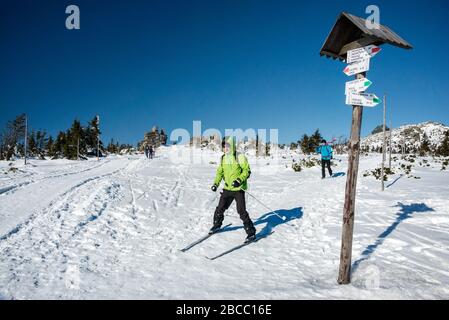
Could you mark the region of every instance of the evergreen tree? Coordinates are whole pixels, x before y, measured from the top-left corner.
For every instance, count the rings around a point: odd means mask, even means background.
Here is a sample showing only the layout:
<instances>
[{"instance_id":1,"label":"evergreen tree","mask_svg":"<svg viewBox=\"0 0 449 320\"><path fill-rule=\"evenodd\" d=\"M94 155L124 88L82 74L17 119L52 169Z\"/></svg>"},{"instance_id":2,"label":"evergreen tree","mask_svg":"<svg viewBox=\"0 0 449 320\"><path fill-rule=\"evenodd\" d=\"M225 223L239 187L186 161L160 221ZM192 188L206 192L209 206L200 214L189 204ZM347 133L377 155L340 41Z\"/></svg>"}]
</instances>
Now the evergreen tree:
<instances>
[{"instance_id":1,"label":"evergreen tree","mask_svg":"<svg viewBox=\"0 0 449 320\"><path fill-rule=\"evenodd\" d=\"M20 157L24 157L25 155L25 151L24 144L23 142L16 144L16 155Z\"/></svg>"},{"instance_id":2,"label":"evergreen tree","mask_svg":"<svg viewBox=\"0 0 449 320\"><path fill-rule=\"evenodd\" d=\"M445 133L444 138L439 148L438 149L438 154L441 156L449 156L449 131L448 129Z\"/></svg>"},{"instance_id":3,"label":"evergreen tree","mask_svg":"<svg viewBox=\"0 0 449 320\"><path fill-rule=\"evenodd\" d=\"M423 136L419 149L419 153L422 157L423 156L431 152L430 143L426 134L424 132Z\"/></svg>"},{"instance_id":4,"label":"evergreen tree","mask_svg":"<svg viewBox=\"0 0 449 320\"><path fill-rule=\"evenodd\" d=\"M76 146L72 144L73 139L70 128L68 129L65 134L65 142L63 145L63 156L68 159L72 160L76 159L76 150L75 148Z\"/></svg>"},{"instance_id":5,"label":"evergreen tree","mask_svg":"<svg viewBox=\"0 0 449 320\"><path fill-rule=\"evenodd\" d=\"M6 148L4 139L4 135L3 132L0 132L0 160L5 160L5 152Z\"/></svg>"},{"instance_id":6,"label":"evergreen tree","mask_svg":"<svg viewBox=\"0 0 449 320\"><path fill-rule=\"evenodd\" d=\"M311 153L314 152L316 147L318 147L323 139L323 138L320 132L319 133L319 129L316 129L316 130L312 136L310 138L310 142L311 146L310 147L310 151Z\"/></svg>"},{"instance_id":7,"label":"evergreen tree","mask_svg":"<svg viewBox=\"0 0 449 320\"><path fill-rule=\"evenodd\" d=\"M299 147L300 145L301 150L304 154L308 154L310 153L309 151L310 139L308 135L306 134L305 133L299 141L298 140Z\"/></svg>"},{"instance_id":8,"label":"evergreen tree","mask_svg":"<svg viewBox=\"0 0 449 320\"><path fill-rule=\"evenodd\" d=\"M119 143L114 143L114 139L112 137L111 140L108 145L106 149L109 153L116 154L118 153L119 149Z\"/></svg>"},{"instance_id":9,"label":"evergreen tree","mask_svg":"<svg viewBox=\"0 0 449 320\"><path fill-rule=\"evenodd\" d=\"M161 129L160 135L161 137L161 145L164 145L164 147L167 143L167 135L164 129Z\"/></svg>"},{"instance_id":10,"label":"evergreen tree","mask_svg":"<svg viewBox=\"0 0 449 320\"><path fill-rule=\"evenodd\" d=\"M33 129L28 136L27 139L27 151L28 155L33 156L34 156L37 154L36 143L36 133Z\"/></svg>"},{"instance_id":11,"label":"evergreen tree","mask_svg":"<svg viewBox=\"0 0 449 320\"><path fill-rule=\"evenodd\" d=\"M65 156L66 156L67 144L67 140L66 133L62 131L59 132L54 145L54 158L61 158Z\"/></svg>"},{"instance_id":12,"label":"evergreen tree","mask_svg":"<svg viewBox=\"0 0 449 320\"><path fill-rule=\"evenodd\" d=\"M18 143L24 139L25 133L25 121L26 117L25 114L18 115L13 121L8 122L4 131L2 135L2 141L3 157L9 161L14 154L15 156L15 151Z\"/></svg>"},{"instance_id":13,"label":"evergreen tree","mask_svg":"<svg viewBox=\"0 0 449 320\"><path fill-rule=\"evenodd\" d=\"M319 129L318 129L309 137L306 133L302 136L301 140L297 141L301 149L304 154L310 154L314 152L315 152L316 146L317 148L320 144L321 140L323 139L319 131Z\"/></svg>"},{"instance_id":14,"label":"evergreen tree","mask_svg":"<svg viewBox=\"0 0 449 320\"><path fill-rule=\"evenodd\" d=\"M85 130L85 136L86 146L88 150L90 150L89 154L96 156L98 147L97 139L101 134L101 132L99 128L99 122L97 117L95 117L88 123L88 127ZM102 141L100 139L99 144L100 155L102 150L104 150Z\"/></svg>"},{"instance_id":15,"label":"evergreen tree","mask_svg":"<svg viewBox=\"0 0 449 320\"><path fill-rule=\"evenodd\" d=\"M47 135L45 131L38 130L36 133L36 152L39 157L43 160L45 159L46 149L47 138L46 135Z\"/></svg>"},{"instance_id":16,"label":"evergreen tree","mask_svg":"<svg viewBox=\"0 0 449 320\"><path fill-rule=\"evenodd\" d=\"M107 146L106 149L108 153L113 153L113 152L114 146L113 148L114 143L114 139L112 137L111 140Z\"/></svg>"},{"instance_id":17,"label":"evergreen tree","mask_svg":"<svg viewBox=\"0 0 449 320\"><path fill-rule=\"evenodd\" d=\"M54 148L55 150L54 145L55 143L52 137L53 136L49 136L49 137L45 145L46 154L51 158L54 158L56 154Z\"/></svg>"},{"instance_id":18,"label":"evergreen tree","mask_svg":"<svg viewBox=\"0 0 449 320\"><path fill-rule=\"evenodd\" d=\"M83 158L86 153L86 145L85 132L83 129L79 120L75 119L70 129L69 141L67 142L69 143L71 148L70 150L71 158L69 159L77 159L78 157L78 145L79 147L79 156Z\"/></svg>"}]
</instances>

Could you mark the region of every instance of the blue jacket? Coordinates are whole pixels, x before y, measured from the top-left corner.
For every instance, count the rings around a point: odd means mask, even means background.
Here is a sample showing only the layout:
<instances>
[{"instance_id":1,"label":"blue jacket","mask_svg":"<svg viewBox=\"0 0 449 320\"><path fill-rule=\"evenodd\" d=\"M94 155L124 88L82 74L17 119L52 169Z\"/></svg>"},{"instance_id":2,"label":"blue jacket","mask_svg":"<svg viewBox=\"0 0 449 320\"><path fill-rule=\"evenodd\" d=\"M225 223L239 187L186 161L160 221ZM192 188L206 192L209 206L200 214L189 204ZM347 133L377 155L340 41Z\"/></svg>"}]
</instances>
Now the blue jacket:
<instances>
[{"instance_id":1,"label":"blue jacket","mask_svg":"<svg viewBox=\"0 0 449 320\"><path fill-rule=\"evenodd\" d=\"M332 147L326 144L327 145L323 145L316 148L316 152L320 154L321 154L322 161L323 160L331 160L333 156L333 151Z\"/></svg>"}]
</instances>

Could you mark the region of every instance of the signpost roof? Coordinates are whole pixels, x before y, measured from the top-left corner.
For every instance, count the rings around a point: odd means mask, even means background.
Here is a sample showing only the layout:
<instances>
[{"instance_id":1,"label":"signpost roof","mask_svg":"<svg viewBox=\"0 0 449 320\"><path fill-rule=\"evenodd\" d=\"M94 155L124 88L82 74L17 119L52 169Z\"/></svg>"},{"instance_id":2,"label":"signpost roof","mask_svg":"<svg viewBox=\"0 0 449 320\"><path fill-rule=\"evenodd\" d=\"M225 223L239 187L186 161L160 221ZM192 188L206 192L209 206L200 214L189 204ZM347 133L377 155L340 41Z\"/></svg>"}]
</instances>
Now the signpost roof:
<instances>
[{"instance_id":1,"label":"signpost roof","mask_svg":"<svg viewBox=\"0 0 449 320\"><path fill-rule=\"evenodd\" d=\"M378 29L368 29L365 24L365 19L355 16L345 12L342 12L339 16L336 22L323 45L320 51L320 56L324 56L335 59L345 60L347 51L372 44L379 46L380 45L386 43L406 49L412 49L411 45L388 27L381 24Z\"/></svg>"}]
</instances>

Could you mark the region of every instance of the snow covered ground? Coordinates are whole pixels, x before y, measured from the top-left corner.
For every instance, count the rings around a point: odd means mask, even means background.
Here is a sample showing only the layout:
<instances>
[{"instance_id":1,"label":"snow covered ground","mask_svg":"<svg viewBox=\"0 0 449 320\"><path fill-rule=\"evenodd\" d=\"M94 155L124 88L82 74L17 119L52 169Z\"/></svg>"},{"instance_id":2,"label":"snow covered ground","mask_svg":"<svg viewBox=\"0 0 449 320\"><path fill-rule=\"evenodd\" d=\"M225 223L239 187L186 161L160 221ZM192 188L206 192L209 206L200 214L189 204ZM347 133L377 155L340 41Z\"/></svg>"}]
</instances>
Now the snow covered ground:
<instances>
[{"instance_id":1,"label":"snow covered ground","mask_svg":"<svg viewBox=\"0 0 449 320\"><path fill-rule=\"evenodd\" d=\"M210 191L219 154L211 151L195 149L189 161L177 161L177 155L182 152L189 154L190 148L175 146L161 149L152 162L141 156L121 156L89 161L32 161L25 168L19 160L13 163L14 170L7 162L0 162L0 296L6 299L385 299L449 299L449 172L441 169L441 164L412 168L413 177L398 174L390 176L386 191L380 192L380 182L371 176L363 177L364 171L378 167L381 155L361 156L355 218L352 284L343 286L336 284L339 262L342 213L347 164L345 156L336 156L335 178L322 180L319 167L304 169L298 173L291 170L291 157L298 159L297 154L287 154L282 158L256 160L251 156L250 193L288 219L283 221L247 194L248 210L260 235L269 235L259 241L213 261L204 256L212 256L243 242L245 235L234 204L227 213L224 223L232 223L231 227L184 253L180 249L207 233L219 195Z\"/></svg>"}]
</instances>

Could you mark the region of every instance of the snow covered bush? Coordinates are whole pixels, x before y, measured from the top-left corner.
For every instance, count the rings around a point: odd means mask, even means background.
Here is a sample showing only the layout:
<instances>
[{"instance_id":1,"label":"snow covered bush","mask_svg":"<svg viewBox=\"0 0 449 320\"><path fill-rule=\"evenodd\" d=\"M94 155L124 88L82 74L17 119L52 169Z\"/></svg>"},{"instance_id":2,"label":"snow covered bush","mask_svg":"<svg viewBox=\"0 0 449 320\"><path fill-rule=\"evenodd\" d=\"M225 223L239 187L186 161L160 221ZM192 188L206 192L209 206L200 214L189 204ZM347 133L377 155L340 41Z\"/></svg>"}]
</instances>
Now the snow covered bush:
<instances>
[{"instance_id":1,"label":"snow covered bush","mask_svg":"<svg viewBox=\"0 0 449 320\"><path fill-rule=\"evenodd\" d=\"M292 165L292 169L296 172L300 172L302 170L301 165L297 163L293 163Z\"/></svg>"},{"instance_id":2,"label":"snow covered bush","mask_svg":"<svg viewBox=\"0 0 449 320\"><path fill-rule=\"evenodd\" d=\"M369 171L365 171L363 175L365 177L373 175L377 180L379 180L381 179L381 168L376 168L373 170ZM388 180L388 175L393 175L396 173L390 168L386 167L385 169L384 167L384 173L383 180L386 181Z\"/></svg>"},{"instance_id":3,"label":"snow covered bush","mask_svg":"<svg viewBox=\"0 0 449 320\"><path fill-rule=\"evenodd\" d=\"M317 166L321 166L321 160L320 160L313 158L309 158L307 159L301 159L300 164L303 166L307 168L311 168Z\"/></svg>"}]
</instances>

